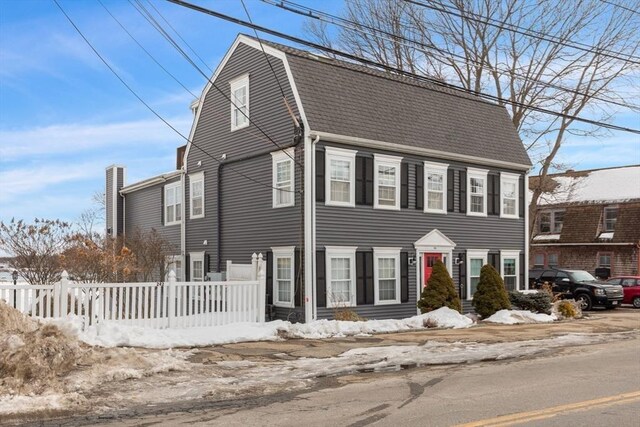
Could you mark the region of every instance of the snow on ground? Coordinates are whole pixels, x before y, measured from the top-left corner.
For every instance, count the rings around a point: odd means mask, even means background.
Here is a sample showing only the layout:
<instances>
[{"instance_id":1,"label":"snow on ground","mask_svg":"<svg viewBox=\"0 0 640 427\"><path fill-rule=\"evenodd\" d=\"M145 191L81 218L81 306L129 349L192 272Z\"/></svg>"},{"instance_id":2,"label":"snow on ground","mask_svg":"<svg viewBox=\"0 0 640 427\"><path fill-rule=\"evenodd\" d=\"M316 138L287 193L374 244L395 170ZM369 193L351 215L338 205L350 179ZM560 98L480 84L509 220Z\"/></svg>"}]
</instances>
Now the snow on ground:
<instances>
[{"instance_id":1,"label":"snow on ground","mask_svg":"<svg viewBox=\"0 0 640 427\"><path fill-rule=\"evenodd\" d=\"M286 338L320 339L324 338L367 335L378 333L387 333L421 329L428 327L457 328L465 328L473 325L473 320L446 306L432 312L404 319L371 320L359 322L323 320L306 323L292 323L279 320L262 324L250 323L236 323L223 326L203 327L196 327L181 329L158 329L127 325L120 322L104 321L82 332L81 319L77 317L53 321L56 325L76 335L82 341L93 346L111 347L122 346L151 348L194 347L253 341L271 341Z\"/></svg>"},{"instance_id":2,"label":"snow on ground","mask_svg":"<svg viewBox=\"0 0 640 427\"><path fill-rule=\"evenodd\" d=\"M500 310L483 321L487 322L505 324L537 323L546 323L555 321L558 318L554 315L550 315L538 313L533 313L527 310Z\"/></svg>"}]
</instances>

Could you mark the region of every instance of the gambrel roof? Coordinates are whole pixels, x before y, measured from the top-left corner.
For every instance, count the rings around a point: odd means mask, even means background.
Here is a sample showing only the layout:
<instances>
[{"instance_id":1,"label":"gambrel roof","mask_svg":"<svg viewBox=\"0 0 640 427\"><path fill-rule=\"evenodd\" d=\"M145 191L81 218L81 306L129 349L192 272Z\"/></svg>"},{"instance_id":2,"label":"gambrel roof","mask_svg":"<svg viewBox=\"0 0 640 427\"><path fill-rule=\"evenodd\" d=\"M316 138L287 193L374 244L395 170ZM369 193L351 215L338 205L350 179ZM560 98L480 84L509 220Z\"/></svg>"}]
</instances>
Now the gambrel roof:
<instances>
[{"instance_id":1,"label":"gambrel roof","mask_svg":"<svg viewBox=\"0 0 640 427\"><path fill-rule=\"evenodd\" d=\"M382 71L347 62L321 56L264 40L264 44L285 53L303 105L308 123L313 131L404 145L476 158L488 159L525 166L532 164L505 108L475 96L427 82Z\"/></svg>"}]
</instances>

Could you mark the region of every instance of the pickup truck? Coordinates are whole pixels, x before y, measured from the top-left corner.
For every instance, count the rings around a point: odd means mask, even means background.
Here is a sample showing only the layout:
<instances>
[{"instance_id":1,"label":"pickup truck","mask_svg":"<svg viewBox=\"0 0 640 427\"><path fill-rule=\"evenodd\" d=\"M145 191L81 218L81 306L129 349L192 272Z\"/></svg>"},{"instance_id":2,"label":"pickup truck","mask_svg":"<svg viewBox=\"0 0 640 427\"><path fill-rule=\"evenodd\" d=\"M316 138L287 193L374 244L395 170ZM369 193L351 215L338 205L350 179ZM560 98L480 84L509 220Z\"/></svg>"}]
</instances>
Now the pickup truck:
<instances>
[{"instance_id":1,"label":"pickup truck","mask_svg":"<svg viewBox=\"0 0 640 427\"><path fill-rule=\"evenodd\" d=\"M609 309L613 309L617 307L622 303L623 297L623 290L622 286L609 284L598 280L588 272L582 270L562 269L546 269L537 277L535 287L540 288L545 282L551 284L552 290L555 294L560 294L564 299L573 298L581 304L583 310L590 310L595 306L600 306Z\"/></svg>"}]
</instances>

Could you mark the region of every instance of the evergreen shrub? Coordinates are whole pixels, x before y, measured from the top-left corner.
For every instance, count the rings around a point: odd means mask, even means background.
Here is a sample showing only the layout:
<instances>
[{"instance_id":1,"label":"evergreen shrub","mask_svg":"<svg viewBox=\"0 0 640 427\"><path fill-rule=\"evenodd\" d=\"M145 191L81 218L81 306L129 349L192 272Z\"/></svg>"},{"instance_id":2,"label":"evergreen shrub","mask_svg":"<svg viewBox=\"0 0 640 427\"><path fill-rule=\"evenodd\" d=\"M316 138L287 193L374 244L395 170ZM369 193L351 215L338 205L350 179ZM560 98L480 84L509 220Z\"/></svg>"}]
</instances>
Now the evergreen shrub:
<instances>
[{"instance_id":1,"label":"evergreen shrub","mask_svg":"<svg viewBox=\"0 0 640 427\"><path fill-rule=\"evenodd\" d=\"M426 313L445 306L458 312L462 311L461 303L452 279L445 266L441 261L436 261L433 266L432 274L428 280L426 286L421 293L421 297L417 304L422 313Z\"/></svg>"},{"instance_id":2,"label":"evergreen shrub","mask_svg":"<svg viewBox=\"0 0 640 427\"><path fill-rule=\"evenodd\" d=\"M527 294L516 291L509 291L509 300L512 306L522 310L527 310L538 313L551 314L552 298L550 294L546 292L528 293Z\"/></svg>"},{"instance_id":3,"label":"evergreen shrub","mask_svg":"<svg viewBox=\"0 0 640 427\"><path fill-rule=\"evenodd\" d=\"M476 312L484 318L489 317L498 311L504 309L510 309L511 307L508 294L505 288L503 280L493 266L487 264L482 267L478 285L473 297L472 304Z\"/></svg>"}]
</instances>

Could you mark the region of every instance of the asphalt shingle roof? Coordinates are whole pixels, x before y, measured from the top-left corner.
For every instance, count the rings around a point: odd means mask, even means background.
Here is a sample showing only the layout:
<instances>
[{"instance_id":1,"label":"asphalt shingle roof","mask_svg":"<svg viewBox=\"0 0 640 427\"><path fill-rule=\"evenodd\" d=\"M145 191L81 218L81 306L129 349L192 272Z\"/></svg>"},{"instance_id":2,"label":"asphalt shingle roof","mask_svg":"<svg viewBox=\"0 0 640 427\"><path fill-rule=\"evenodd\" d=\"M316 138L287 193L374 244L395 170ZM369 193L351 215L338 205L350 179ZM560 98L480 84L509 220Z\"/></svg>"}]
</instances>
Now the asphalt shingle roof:
<instances>
[{"instance_id":1,"label":"asphalt shingle roof","mask_svg":"<svg viewBox=\"0 0 640 427\"><path fill-rule=\"evenodd\" d=\"M472 95L427 82L313 54L276 43L262 41L286 53L311 130L412 146L476 157L515 163L522 165L532 165L529 158L505 108Z\"/></svg>"}]
</instances>

